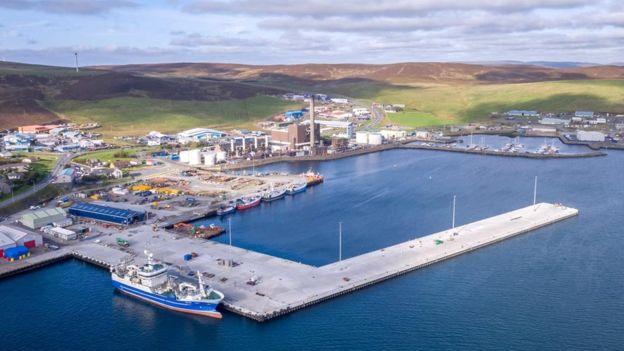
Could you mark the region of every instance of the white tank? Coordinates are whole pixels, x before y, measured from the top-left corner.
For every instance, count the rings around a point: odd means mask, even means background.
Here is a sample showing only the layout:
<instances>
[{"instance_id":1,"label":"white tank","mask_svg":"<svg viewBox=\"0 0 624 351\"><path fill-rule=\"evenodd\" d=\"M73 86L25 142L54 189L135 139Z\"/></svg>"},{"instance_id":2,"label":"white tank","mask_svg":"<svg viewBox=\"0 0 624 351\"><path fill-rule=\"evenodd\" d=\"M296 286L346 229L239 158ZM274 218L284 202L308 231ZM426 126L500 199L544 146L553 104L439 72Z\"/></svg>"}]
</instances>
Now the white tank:
<instances>
[{"instance_id":1,"label":"white tank","mask_svg":"<svg viewBox=\"0 0 624 351\"><path fill-rule=\"evenodd\" d=\"M203 154L204 158L204 165L209 166L213 166L216 164L216 160L217 154L213 152L208 152Z\"/></svg>"},{"instance_id":2,"label":"white tank","mask_svg":"<svg viewBox=\"0 0 624 351\"><path fill-rule=\"evenodd\" d=\"M383 137L381 134L377 133L370 133L368 136L368 144L371 145L381 145L383 141Z\"/></svg>"},{"instance_id":3,"label":"white tank","mask_svg":"<svg viewBox=\"0 0 624 351\"><path fill-rule=\"evenodd\" d=\"M225 162L227 157L227 152L225 151L220 151L216 153L216 162Z\"/></svg>"},{"instance_id":4,"label":"white tank","mask_svg":"<svg viewBox=\"0 0 624 351\"><path fill-rule=\"evenodd\" d=\"M367 132L356 132L356 143L359 144L368 144L369 142L369 133Z\"/></svg>"},{"instance_id":5,"label":"white tank","mask_svg":"<svg viewBox=\"0 0 624 351\"><path fill-rule=\"evenodd\" d=\"M200 149L194 149L189 151L189 164L192 165L200 165L201 163L201 153Z\"/></svg>"},{"instance_id":6,"label":"white tank","mask_svg":"<svg viewBox=\"0 0 624 351\"><path fill-rule=\"evenodd\" d=\"M180 151L179 158L180 162L187 163L189 162L189 151L187 150L183 151Z\"/></svg>"}]
</instances>

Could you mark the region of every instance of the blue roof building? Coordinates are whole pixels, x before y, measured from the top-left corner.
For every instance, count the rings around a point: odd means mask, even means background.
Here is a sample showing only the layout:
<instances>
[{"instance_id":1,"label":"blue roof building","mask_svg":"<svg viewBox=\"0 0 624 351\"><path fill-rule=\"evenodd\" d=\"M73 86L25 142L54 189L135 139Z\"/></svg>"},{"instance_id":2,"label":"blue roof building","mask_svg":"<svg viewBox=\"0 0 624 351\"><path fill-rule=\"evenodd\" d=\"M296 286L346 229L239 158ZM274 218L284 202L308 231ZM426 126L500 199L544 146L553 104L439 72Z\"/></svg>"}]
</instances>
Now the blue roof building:
<instances>
[{"instance_id":1,"label":"blue roof building","mask_svg":"<svg viewBox=\"0 0 624 351\"><path fill-rule=\"evenodd\" d=\"M145 213L127 209L121 209L107 206L78 202L77 202L68 209L68 211L71 215L119 224L129 225L135 222L144 220L146 215Z\"/></svg>"}]
</instances>

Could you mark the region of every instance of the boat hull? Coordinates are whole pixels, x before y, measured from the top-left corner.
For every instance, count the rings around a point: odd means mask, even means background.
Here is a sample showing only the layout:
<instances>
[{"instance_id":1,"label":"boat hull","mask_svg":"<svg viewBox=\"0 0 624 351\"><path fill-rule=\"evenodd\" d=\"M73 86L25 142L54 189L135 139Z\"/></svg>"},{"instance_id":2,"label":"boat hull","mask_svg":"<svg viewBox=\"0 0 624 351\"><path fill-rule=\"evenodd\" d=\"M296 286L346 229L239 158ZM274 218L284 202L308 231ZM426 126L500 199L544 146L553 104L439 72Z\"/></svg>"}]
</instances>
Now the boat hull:
<instances>
[{"instance_id":1,"label":"boat hull","mask_svg":"<svg viewBox=\"0 0 624 351\"><path fill-rule=\"evenodd\" d=\"M286 193L288 194L286 195L293 195L305 192L307 188L307 186L305 186L303 187L291 189L288 189Z\"/></svg>"},{"instance_id":2,"label":"boat hull","mask_svg":"<svg viewBox=\"0 0 624 351\"><path fill-rule=\"evenodd\" d=\"M286 192L284 192L279 195L275 196L270 196L264 197L263 196L262 201L266 202L270 202L278 200L284 198L286 194Z\"/></svg>"},{"instance_id":3,"label":"boat hull","mask_svg":"<svg viewBox=\"0 0 624 351\"><path fill-rule=\"evenodd\" d=\"M254 200L253 202L245 203L240 203L236 205L236 210L244 210L249 209L255 207L259 205L261 201L261 199L257 199L259 200Z\"/></svg>"},{"instance_id":4,"label":"boat hull","mask_svg":"<svg viewBox=\"0 0 624 351\"><path fill-rule=\"evenodd\" d=\"M221 216L230 214L235 212L236 211L236 207L233 207L229 208L221 209L217 210L217 215Z\"/></svg>"},{"instance_id":5,"label":"boat hull","mask_svg":"<svg viewBox=\"0 0 624 351\"><path fill-rule=\"evenodd\" d=\"M183 313L204 316L218 319L222 318L222 314L216 310L217 304L204 302L191 302L179 301L173 297L165 296L152 293L124 284L124 283L113 280L112 283L115 289L125 294L149 303L165 309Z\"/></svg>"}]
</instances>

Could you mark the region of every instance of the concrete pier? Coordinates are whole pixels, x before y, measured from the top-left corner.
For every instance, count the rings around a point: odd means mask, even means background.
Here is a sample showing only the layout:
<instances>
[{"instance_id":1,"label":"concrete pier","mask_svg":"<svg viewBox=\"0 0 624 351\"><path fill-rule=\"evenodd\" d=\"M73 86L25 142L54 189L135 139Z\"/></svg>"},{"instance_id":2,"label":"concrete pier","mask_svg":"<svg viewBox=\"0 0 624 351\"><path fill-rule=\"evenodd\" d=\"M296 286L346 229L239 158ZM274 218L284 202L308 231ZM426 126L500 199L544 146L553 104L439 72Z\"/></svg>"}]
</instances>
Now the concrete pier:
<instances>
[{"instance_id":1,"label":"concrete pier","mask_svg":"<svg viewBox=\"0 0 624 351\"><path fill-rule=\"evenodd\" d=\"M577 215L579 210L559 205L541 203L405 242L319 267L312 266L208 240L181 238L165 231L152 232L150 226L143 226L120 234L131 242L131 249L123 252L114 243L114 237L102 238L100 243L82 243L69 248L72 256L105 267L133 257L140 264L144 258L142 252L146 247L158 258L184 273L199 270L208 274L207 282L225 294L223 308L258 321L264 321L358 289L509 238ZM197 257L188 262L183 260L183 255L191 252L199 253Z\"/></svg>"}]
</instances>

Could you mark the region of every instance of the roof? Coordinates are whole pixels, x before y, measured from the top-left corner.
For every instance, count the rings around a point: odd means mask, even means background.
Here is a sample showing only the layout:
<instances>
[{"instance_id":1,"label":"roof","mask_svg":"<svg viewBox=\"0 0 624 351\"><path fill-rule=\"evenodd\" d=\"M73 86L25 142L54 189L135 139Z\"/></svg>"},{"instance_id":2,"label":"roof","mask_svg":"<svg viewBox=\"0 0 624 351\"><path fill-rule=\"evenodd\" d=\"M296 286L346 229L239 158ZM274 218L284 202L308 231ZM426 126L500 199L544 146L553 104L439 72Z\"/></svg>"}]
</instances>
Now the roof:
<instances>
[{"instance_id":1,"label":"roof","mask_svg":"<svg viewBox=\"0 0 624 351\"><path fill-rule=\"evenodd\" d=\"M15 241L13 240L9 237L1 233L0 234L0 248L9 246L10 247L15 246Z\"/></svg>"},{"instance_id":2,"label":"roof","mask_svg":"<svg viewBox=\"0 0 624 351\"><path fill-rule=\"evenodd\" d=\"M112 207L93 204L80 202L78 202L70 207L70 210L77 210L90 213L97 214L104 214L110 216L128 219L129 220L135 217L143 215L143 213L137 211L126 209L121 209Z\"/></svg>"},{"instance_id":3,"label":"roof","mask_svg":"<svg viewBox=\"0 0 624 351\"><path fill-rule=\"evenodd\" d=\"M30 234L30 232L22 230L17 228L11 227L4 225L0 225L0 233L10 239L14 242L16 242L22 238Z\"/></svg>"},{"instance_id":4,"label":"roof","mask_svg":"<svg viewBox=\"0 0 624 351\"><path fill-rule=\"evenodd\" d=\"M22 216L22 220L32 220L50 217L59 215L66 216L66 214L65 210L59 207L54 207L56 208L42 209L38 210L25 214Z\"/></svg>"}]
</instances>

